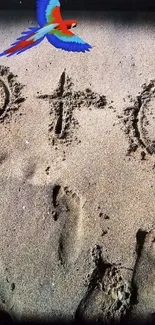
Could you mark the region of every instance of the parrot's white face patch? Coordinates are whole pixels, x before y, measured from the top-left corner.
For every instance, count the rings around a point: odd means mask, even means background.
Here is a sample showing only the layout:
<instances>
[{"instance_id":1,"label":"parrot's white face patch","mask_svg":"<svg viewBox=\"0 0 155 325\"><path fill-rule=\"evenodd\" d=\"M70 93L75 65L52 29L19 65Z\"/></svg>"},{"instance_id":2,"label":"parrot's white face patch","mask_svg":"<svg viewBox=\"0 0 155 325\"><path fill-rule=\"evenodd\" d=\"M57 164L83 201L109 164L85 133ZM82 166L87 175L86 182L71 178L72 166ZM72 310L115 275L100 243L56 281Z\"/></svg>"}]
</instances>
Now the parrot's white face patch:
<instances>
[{"instance_id":1,"label":"parrot's white face patch","mask_svg":"<svg viewBox=\"0 0 155 325\"><path fill-rule=\"evenodd\" d=\"M73 28L77 26L76 22L75 24L74 22L71 27Z\"/></svg>"}]
</instances>

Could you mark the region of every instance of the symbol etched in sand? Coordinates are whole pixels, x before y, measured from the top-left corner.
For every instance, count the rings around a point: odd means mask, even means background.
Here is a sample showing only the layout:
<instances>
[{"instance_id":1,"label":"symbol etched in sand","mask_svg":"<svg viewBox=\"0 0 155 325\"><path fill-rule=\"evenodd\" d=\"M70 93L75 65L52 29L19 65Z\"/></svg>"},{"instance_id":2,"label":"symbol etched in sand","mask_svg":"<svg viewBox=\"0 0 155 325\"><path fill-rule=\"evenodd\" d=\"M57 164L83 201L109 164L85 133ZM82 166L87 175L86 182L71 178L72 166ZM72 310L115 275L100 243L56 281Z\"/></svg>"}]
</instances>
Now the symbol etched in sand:
<instances>
[{"instance_id":1,"label":"symbol etched in sand","mask_svg":"<svg viewBox=\"0 0 155 325\"><path fill-rule=\"evenodd\" d=\"M0 116L2 116L9 102L9 98L10 96L9 91L5 83L0 79Z\"/></svg>"},{"instance_id":2,"label":"symbol etched in sand","mask_svg":"<svg viewBox=\"0 0 155 325\"><path fill-rule=\"evenodd\" d=\"M83 234L83 217L80 199L78 196L66 187L64 189L59 185L55 185L53 189L53 205L55 209L54 220L60 221L61 225L61 230L60 234L59 241L58 253L60 262L64 266L70 265L71 263L75 262L79 255L81 247Z\"/></svg>"},{"instance_id":3,"label":"symbol etched in sand","mask_svg":"<svg viewBox=\"0 0 155 325\"><path fill-rule=\"evenodd\" d=\"M51 117L51 122L49 126L49 139L52 143L54 145L62 144L66 143L68 146L74 138L73 134L73 130L78 126L78 122L74 116L74 110L83 107L89 108L94 107L100 109L104 108L106 104L106 99L104 95L100 95L87 88L85 91L75 91L73 88L73 83L70 77L64 71L60 78L59 83L57 88L52 95L43 95L37 96L37 98L48 99L50 103L51 109L50 113Z\"/></svg>"},{"instance_id":4,"label":"symbol etched in sand","mask_svg":"<svg viewBox=\"0 0 155 325\"><path fill-rule=\"evenodd\" d=\"M14 111L19 110L17 109L21 106L20 105L25 99L21 97L21 90L23 86L17 82L16 77L18 76L14 76L10 71L8 67L0 66L0 122L8 121Z\"/></svg>"},{"instance_id":5,"label":"symbol etched in sand","mask_svg":"<svg viewBox=\"0 0 155 325\"><path fill-rule=\"evenodd\" d=\"M123 118L125 132L128 136L130 145L128 152L130 153L137 150L139 147L146 150L149 154L155 153L155 96L155 79L148 84L148 85L144 84L143 89L140 95L138 95L135 101L133 106L125 108L124 113L125 116Z\"/></svg>"}]
</instances>

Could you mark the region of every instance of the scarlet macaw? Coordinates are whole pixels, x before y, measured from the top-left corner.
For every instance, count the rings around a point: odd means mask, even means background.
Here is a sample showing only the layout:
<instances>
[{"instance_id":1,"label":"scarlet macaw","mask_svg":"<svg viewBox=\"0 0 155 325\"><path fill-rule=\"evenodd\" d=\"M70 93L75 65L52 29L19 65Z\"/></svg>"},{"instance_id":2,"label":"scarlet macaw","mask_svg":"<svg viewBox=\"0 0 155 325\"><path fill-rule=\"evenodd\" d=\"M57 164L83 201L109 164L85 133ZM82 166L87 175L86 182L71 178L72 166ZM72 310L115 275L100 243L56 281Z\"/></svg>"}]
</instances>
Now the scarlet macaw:
<instances>
[{"instance_id":1,"label":"scarlet macaw","mask_svg":"<svg viewBox=\"0 0 155 325\"><path fill-rule=\"evenodd\" d=\"M40 27L33 27L29 28L29 30L22 33L24 36L17 38L16 42L12 44L10 48L1 53L0 52L0 57L5 55L10 56L14 54L19 54L32 47L37 45L46 37L49 42L54 46L58 48L62 49L66 51L79 52L83 52L88 51L93 47L87 43L77 36L70 30L72 27L76 27L78 21L74 20L70 20L64 21L61 16L60 9L60 4L59 0L37 0L37 20Z\"/></svg>"}]
</instances>

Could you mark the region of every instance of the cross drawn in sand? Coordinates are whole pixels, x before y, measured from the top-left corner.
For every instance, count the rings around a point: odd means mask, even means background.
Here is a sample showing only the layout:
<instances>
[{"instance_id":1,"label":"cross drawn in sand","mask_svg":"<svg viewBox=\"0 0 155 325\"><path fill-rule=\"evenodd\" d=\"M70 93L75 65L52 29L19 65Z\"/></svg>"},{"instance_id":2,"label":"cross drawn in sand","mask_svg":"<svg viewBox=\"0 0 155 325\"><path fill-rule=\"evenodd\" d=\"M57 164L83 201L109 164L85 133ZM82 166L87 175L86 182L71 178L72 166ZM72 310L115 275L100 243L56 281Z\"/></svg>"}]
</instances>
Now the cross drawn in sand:
<instances>
[{"instance_id":1,"label":"cross drawn in sand","mask_svg":"<svg viewBox=\"0 0 155 325\"><path fill-rule=\"evenodd\" d=\"M79 124L77 120L75 119L74 114L75 108L80 110L82 106L91 109L92 106L99 109L103 109L106 104L106 99L104 95L100 95L94 92L88 88L83 91L73 91L73 84L71 79L64 71L61 76L59 82L57 89L50 95L44 94L46 95L40 95L36 98L48 99L51 106L51 110L49 114L53 116L51 124L49 126L49 140L51 140L51 133L52 135L52 144L54 145L60 143L66 143L67 146L72 142L73 138L73 131ZM73 139L77 141L77 138Z\"/></svg>"}]
</instances>

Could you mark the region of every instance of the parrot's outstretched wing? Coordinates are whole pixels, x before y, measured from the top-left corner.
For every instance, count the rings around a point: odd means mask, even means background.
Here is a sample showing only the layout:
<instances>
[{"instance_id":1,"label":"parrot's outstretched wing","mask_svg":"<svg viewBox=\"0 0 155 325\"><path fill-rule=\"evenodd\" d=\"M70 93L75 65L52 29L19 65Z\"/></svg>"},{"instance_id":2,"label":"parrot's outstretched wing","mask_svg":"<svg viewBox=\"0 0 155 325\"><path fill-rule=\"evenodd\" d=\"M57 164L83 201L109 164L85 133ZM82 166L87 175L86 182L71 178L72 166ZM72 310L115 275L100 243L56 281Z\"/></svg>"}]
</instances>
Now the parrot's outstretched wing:
<instances>
[{"instance_id":1,"label":"parrot's outstretched wing","mask_svg":"<svg viewBox=\"0 0 155 325\"><path fill-rule=\"evenodd\" d=\"M60 11L60 4L59 0L37 0L37 19L38 23L42 28L45 24L52 23L59 23L63 20L62 19Z\"/></svg>"},{"instance_id":2,"label":"parrot's outstretched wing","mask_svg":"<svg viewBox=\"0 0 155 325\"><path fill-rule=\"evenodd\" d=\"M48 40L51 44L57 48L59 48L66 51L76 52L80 52L91 51L89 50L93 47L87 43L70 31L67 30L67 27L64 32L64 29L63 32L60 30L56 29L51 33L46 34L46 36Z\"/></svg>"}]
</instances>

